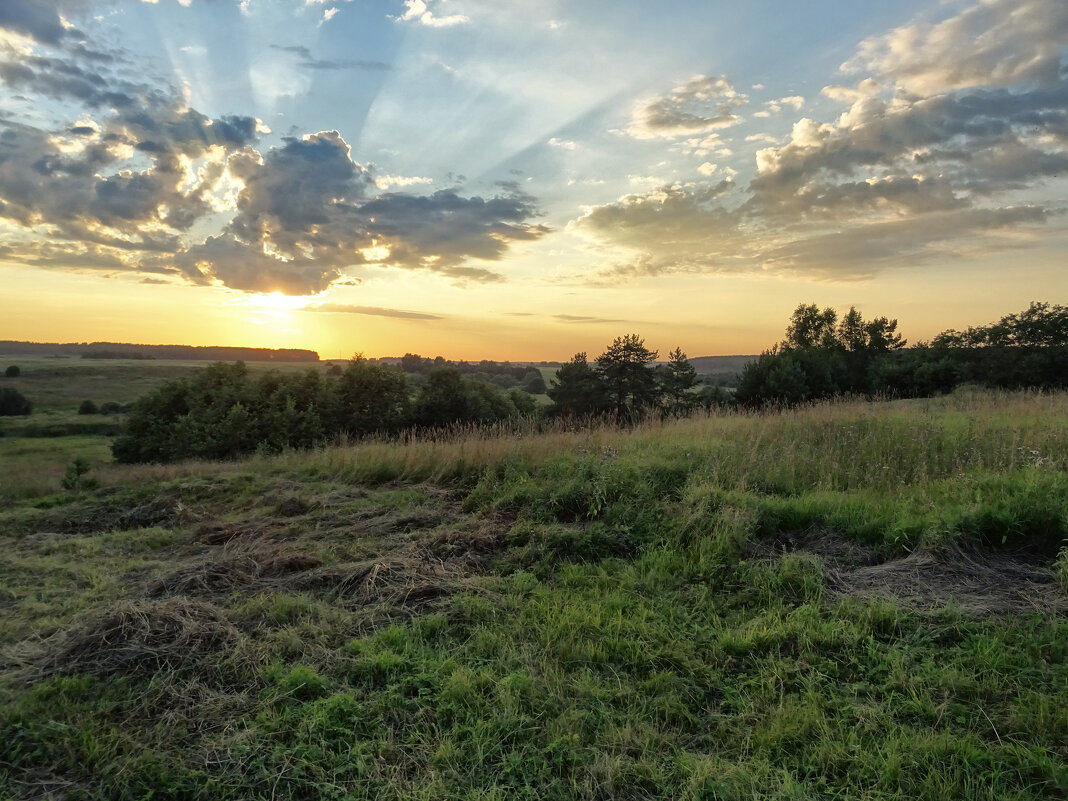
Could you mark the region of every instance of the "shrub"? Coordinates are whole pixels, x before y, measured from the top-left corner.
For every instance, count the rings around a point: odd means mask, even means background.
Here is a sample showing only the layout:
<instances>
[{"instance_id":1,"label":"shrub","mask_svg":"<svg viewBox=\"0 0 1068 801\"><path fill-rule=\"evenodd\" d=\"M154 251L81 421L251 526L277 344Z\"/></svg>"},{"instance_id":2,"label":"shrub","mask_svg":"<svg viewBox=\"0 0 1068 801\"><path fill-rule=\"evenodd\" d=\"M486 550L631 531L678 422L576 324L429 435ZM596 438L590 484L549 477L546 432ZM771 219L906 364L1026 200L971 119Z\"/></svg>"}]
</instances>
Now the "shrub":
<instances>
[{"instance_id":1,"label":"shrub","mask_svg":"<svg viewBox=\"0 0 1068 801\"><path fill-rule=\"evenodd\" d=\"M20 368L16 365L12 365L7 367L5 371L5 377L10 378L18 377L22 374Z\"/></svg>"},{"instance_id":2,"label":"shrub","mask_svg":"<svg viewBox=\"0 0 1068 801\"><path fill-rule=\"evenodd\" d=\"M19 392L12 388L2 387L0 390L0 416L30 415L32 409L32 404Z\"/></svg>"},{"instance_id":3,"label":"shrub","mask_svg":"<svg viewBox=\"0 0 1068 801\"><path fill-rule=\"evenodd\" d=\"M97 414L99 410L98 406L91 400L86 399L82 401L78 409L78 415L86 415Z\"/></svg>"}]
</instances>

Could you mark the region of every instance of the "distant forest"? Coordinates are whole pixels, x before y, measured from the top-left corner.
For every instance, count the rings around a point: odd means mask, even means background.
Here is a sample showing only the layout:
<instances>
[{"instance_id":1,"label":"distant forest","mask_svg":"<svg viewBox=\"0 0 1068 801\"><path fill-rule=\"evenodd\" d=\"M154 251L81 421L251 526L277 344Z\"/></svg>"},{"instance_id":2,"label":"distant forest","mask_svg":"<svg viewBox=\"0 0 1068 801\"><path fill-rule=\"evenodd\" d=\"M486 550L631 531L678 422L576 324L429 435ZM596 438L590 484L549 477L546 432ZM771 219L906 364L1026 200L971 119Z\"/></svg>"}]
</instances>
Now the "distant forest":
<instances>
[{"instance_id":1,"label":"distant forest","mask_svg":"<svg viewBox=\"0 0 1068 801\"><path fill-rule=\"evenodd\" d=\"M547 386L542 371L531 365L490 362L456 362L410 354L394 359L370 360L358 355L348 363L297 372L252 374L241 361L231 365L218 361L192 376L168 382L134 403L112 453L122 462L166 462L186 458L230 458L244 453L312 447L342 438L394 436L410 430L556 418L580 423L612 421L625 426L652 417L682 417L717 407L780 408L837 397L901 398L940 395L965 383L1004 388L1068 388L1068 307L1034 302L1027 310L966 331L946 330L930 341L909 345L897 329L897 320L879 316L867 320L854 308L840 318L835 309L802 304L791 314L783 340L744 363L720 363L721 377L700 373L679 347L668 354L666 362L635 333L617 337L596 359L580 353L558 367ZM4 388L0 414L29 414L32 406L13 388ZM275 361L307 352L236 350L275 354ZM11 366L6 375L18 378L18 366ZM535 397L548 395L549 405L540 404ZM196 348L202 353L227 349Z\"/></svg>"},{"instance_id":2,"label":"distant forest","mask_svg":"<svg viewBox=\"0 0 1068 801\"><path fill-rule=\"evenodd\" d=\"M318 362L320 357L316 351L300 349L275 349L244 347L171 345L152 345L105 342L77 343L47 343L0 340L0 353L11 355L44 356L75 356L87 359L149 359L172 360L235 361Z\"/></svg>"}]
</instances>

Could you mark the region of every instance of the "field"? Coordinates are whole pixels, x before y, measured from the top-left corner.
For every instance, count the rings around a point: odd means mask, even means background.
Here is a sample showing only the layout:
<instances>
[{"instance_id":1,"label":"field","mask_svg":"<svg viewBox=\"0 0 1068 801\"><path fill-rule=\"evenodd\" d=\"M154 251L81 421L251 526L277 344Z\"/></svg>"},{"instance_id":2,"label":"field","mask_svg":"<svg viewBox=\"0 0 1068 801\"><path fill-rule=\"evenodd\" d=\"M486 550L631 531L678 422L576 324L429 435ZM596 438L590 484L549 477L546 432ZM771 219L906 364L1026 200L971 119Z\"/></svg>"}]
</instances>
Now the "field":
<instances>
[{"instance_id":1,"label":"field","mask_svg":"<svg viewBox=\"0 0 1068 801\"><path fill-rule=\"evenodd\" d=\"M1068 395L965 391L928 401L824 404L781 414L722 414L625 430L459 431L435 441L377 442L233 462L130 467L109 463L105 437L0 438L0 643L0 798L199 799L1044 799L1068 796ZM59 489L65 466L78 454L91 460L81 488Z\"/></svg>"}]
</instances>

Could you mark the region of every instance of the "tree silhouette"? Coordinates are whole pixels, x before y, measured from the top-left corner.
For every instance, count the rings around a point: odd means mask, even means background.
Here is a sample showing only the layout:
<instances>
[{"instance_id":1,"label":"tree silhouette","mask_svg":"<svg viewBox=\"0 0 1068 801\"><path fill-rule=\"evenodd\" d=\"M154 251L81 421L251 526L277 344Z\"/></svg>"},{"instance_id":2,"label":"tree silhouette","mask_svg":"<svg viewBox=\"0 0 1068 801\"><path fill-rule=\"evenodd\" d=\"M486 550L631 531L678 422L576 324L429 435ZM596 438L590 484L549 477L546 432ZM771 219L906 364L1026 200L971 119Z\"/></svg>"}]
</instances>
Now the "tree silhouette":
<instances>
[{"instance_id":1,"label":"tree silhouette","mask_svg":"<svg viewBox=\"0 0 1068 801\"><path fill-rule=\"evenodd\" d=\"M617 337L604 353L598 357L596 370L604 383L609 401L619 422L632 422L640 418L645 411L658 405L659 394L657 381L651 363L658 357L658 352L647 349L643 340L636 334L629 334L622 337Z\"/></svg>"}]
</instances>

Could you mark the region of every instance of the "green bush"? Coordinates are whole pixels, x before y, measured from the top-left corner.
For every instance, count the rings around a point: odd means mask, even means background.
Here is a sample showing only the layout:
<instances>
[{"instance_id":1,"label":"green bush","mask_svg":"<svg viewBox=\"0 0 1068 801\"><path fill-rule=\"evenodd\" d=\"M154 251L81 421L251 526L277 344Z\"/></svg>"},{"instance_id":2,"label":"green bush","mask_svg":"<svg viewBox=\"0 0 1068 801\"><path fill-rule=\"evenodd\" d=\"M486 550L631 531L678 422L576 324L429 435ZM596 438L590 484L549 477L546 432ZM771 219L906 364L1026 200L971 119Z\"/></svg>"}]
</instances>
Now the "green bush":
<instances>
[{"instance_id":1,"label":"green bush","mask_svg":"<svg viewBox=\"0 0 1068 801\"><path fill-rule=\"evenodd\" d=\"M19 392L12 388L4 387L0 387L0 416L8 416L29 415L32 410L32 404Z\"/></svg>"},{"instance_id":2,"label":"green bush","mask_svg":"<svg viewBox=\"0 0 1068 801\"><path fill-rule=\"evenodd\" d=\"M21 369L16 365L12 365L7 367L5 371L5 377L9 378L13 378L21 376Z\"/></svg>"},{"instance_id":3,"label":"green bush","mask_svg":"<svg viewBox=\"0 0 1068 801\"><path fill-rule=\"evenodd\" d=\"M88 415L97 414L99 411L97 404L91 400L86 399L82 401L78 409L78 415Z\"/></svg>"}]
</instances>

